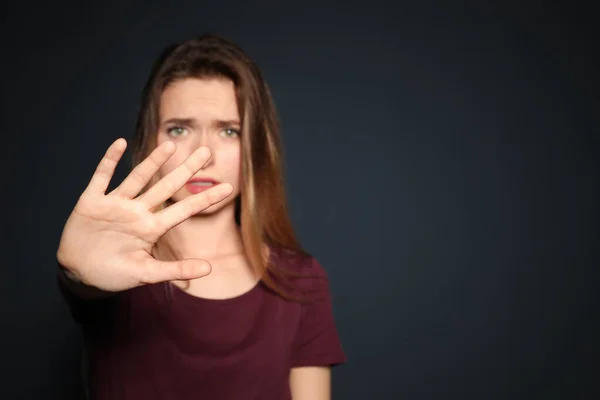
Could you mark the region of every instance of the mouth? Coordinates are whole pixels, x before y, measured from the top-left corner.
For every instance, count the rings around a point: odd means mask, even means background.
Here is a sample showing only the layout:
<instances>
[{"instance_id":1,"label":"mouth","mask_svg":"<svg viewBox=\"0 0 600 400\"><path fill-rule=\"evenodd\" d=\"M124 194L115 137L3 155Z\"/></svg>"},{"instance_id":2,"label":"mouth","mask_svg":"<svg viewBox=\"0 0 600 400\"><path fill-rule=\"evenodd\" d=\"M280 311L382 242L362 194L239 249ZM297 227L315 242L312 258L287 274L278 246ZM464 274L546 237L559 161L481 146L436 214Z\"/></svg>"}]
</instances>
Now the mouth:
<instances>
[{"instance_id":1,"label":"mouth","mask_svg":"<svg viewBox=\"0 0 600 400\"><path fill-rule=\"evenodd\" d=\"M193 178L186 183L188 184L206 186L212 186L218 184L219 182L211 178Z\"/></svg>"},{"instance_id":2,"label":"mouth","mask_svg":"<svg viewBox=\"0 0 600 400\"><path fill-rule=\"evenodd\" d=\"M213 179L209 178L194 178L187 182L186 185L187 190L193 193L197 193L212 187L218 184L219 182Z\"/></svg>"},{"instance_id":3,"label":"mouth","mask_svg":"<svg viewBox=\"0 0 600 400\"><path fill-rule=\"evenodd\" d=\"M192 182L188 182L189 185L199 186L203 186L208 187L215 185L215 183L214 182L204 181L196 181Z\"/></svg>"}]
</instances>

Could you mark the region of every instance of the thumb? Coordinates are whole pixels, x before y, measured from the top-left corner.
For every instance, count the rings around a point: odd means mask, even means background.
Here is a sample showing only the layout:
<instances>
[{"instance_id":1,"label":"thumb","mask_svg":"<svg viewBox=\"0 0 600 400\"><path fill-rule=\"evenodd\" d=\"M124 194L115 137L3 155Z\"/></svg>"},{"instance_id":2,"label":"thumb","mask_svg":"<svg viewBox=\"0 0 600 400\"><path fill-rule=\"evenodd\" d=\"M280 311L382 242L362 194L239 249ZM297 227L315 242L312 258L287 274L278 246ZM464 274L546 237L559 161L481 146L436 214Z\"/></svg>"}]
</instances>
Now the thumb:
<instances>
[{"instance_id":1,"label":"thumb","mask_svg":"<svg viewBox=\"0 0 600 400\"><path fill-rule=\"evenodd\" d=\"M142 282L148 284L174 280L189 280L206 276L211 272L211 266L208 261L199 259L189 259L173 261L159 261L153 258L149 258L145 263Z\"/></svg>"}]
</instances>

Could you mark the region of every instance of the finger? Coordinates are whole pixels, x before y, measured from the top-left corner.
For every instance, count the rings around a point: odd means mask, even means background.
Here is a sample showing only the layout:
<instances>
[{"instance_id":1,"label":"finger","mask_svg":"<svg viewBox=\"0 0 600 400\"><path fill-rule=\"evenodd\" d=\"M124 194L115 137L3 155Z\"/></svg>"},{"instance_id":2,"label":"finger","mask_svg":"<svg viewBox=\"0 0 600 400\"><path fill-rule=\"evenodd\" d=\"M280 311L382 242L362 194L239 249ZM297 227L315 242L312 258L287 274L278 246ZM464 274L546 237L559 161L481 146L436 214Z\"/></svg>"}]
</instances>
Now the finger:
<instances>
[{"instance_id":1,"label":"finger","mask_svg":"<svg viewBox=\"0 0 600 400\"><path fill-rule=\"evenodd\" d=\"M190 178L199 170L204 166L210 157L210 150L206 147L200 147L195 151L178 167L163 178L145 193L140 196L139 200L147 206L148 210L154 208L163 203L181 189Z\"/></svg>"},{"instance_id":2,"label":"finger","mask_svg":"<svg viewBox=\"0 0 600 400\"><path fill-rule=\"evenodd\" d=\"M138 165L137 165L120 185L111 192L111 194L118 195L130 199L135 197L144 187L165 162L172 156L176 149L175 143L168 141L158 146L151 154Z\"/></svg>"},{"instance_id":3,"label":"finger","mask_svg":"<svg viewBox=\"0 0 600 400\"><path fill-rule=\"evenodd\" d=\"M110 145L97 167L89 183L84 192L98 194L104 194L109 185L117 165L123 154L127 146L126 140L122 138L119 138Z\"/></svg>"},{"instance_id":4,"label":"finger","mask_svg":"<svg viewBox=\"0 0 600 400\"><path fill-rule=\"evenodd\" d=\"M174 280L189 280L207 276L211 271L211 266L207 261L198 259L189 259L165 262L166 261L159 261L153 258L149 258L142 267L140 281L143 284L151 284Z\"/></svg>"},{"instance_id":5,"label":"finger","mask_svg":"<svg viewBox=\"0 0 600 400\"><path fill-rule=\"evenodd\" d=\"M224 183L215 186L205 191L188 197L164 209L159 211L155 214L158 224L163 230L162 234L177 225L184 221L188 218L227 198L233 191L233 186L228 183Z\"/></svg>"}]
</instances>

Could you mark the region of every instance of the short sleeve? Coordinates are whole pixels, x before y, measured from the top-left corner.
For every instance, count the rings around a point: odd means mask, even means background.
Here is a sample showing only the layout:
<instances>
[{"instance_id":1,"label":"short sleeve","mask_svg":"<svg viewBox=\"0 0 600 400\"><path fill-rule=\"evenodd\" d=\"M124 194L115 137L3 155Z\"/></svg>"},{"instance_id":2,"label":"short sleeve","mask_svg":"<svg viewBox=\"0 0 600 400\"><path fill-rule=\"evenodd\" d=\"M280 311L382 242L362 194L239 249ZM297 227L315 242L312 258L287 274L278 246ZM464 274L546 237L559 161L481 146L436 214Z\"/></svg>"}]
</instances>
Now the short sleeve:
<instances>
[{"instance_id":1,"label":"short sleeve","mask_svg":"<svg viewBox=\"0 0 600 400\"><path fill-rule=\"evenodd\" d=\"M312 366L333 366L341 364L347 361L334 320L332 302L328 278L325 271L315 258L311 257L308 269L311 274L317 275L320 279L314 279L310 289L318 294L313 300L303 303L298 328L294 339L291 363L291 367Z\"/></svg>"}]
</instances>

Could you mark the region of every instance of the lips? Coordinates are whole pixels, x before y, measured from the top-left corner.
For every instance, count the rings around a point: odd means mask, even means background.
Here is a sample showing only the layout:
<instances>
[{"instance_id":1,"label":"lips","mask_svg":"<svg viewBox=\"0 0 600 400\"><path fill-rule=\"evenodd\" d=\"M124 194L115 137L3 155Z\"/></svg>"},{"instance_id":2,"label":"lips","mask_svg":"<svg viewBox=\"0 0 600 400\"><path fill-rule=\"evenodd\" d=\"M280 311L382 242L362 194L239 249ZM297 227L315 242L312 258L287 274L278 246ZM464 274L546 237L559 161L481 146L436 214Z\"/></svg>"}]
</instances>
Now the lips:
<instances>
[{"instance_id":1,"label":"lips","mask_svg":"<svg viewBox=\"0 0 600 400\"><path fill-rule=\"evenodd\" d=\"M219 182L211 178L201 177L197 177L199 178L194 178L188 181L185 186L187 191L193 194L199 193L212 187L218 184Z\"/></svg>"},{"instance_id":2,"label":"lips","mask_svg":"<svg viewBox=\"0 0 600 400\"><path fill-rule=\"evenodd\" d=\"M215 185L219 183L219 182L211 178L206 178L200 177L198 178L193 178L188 181L187 184L210 185Z\"/></svg>"}]
</instances>

